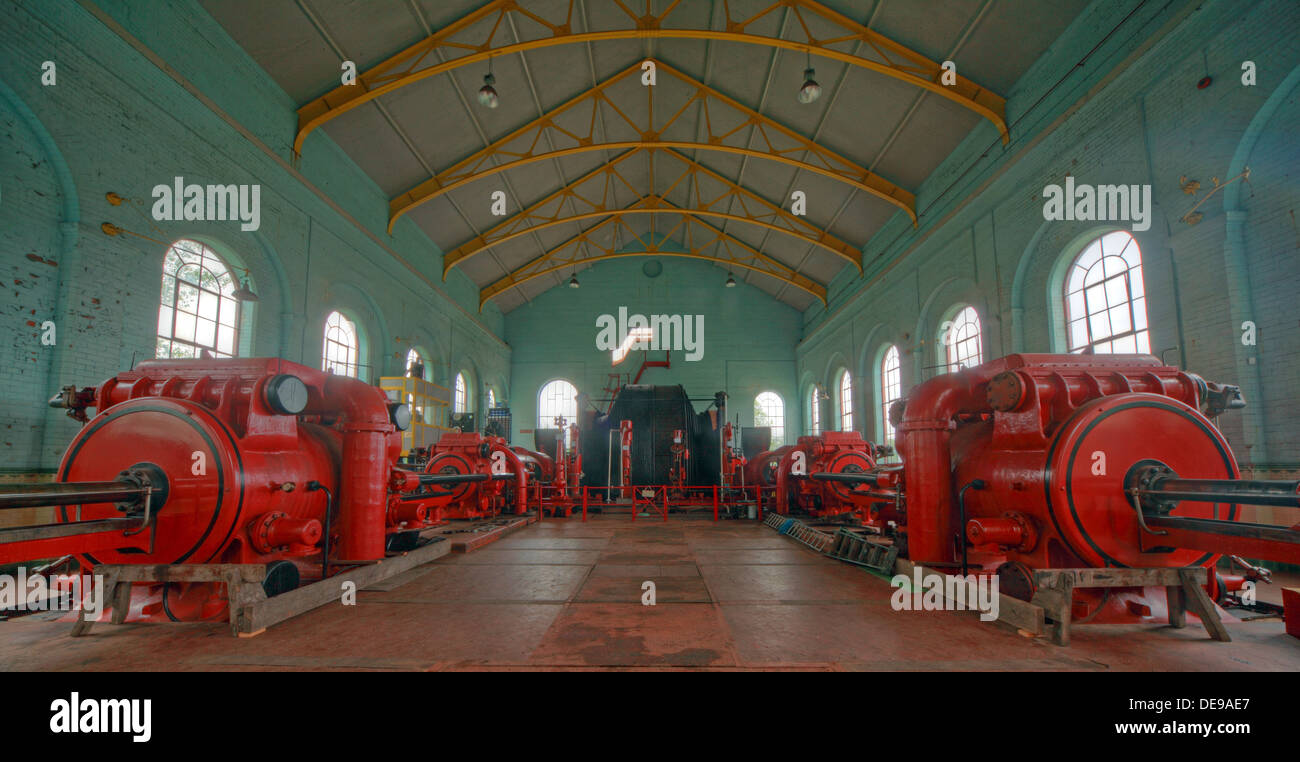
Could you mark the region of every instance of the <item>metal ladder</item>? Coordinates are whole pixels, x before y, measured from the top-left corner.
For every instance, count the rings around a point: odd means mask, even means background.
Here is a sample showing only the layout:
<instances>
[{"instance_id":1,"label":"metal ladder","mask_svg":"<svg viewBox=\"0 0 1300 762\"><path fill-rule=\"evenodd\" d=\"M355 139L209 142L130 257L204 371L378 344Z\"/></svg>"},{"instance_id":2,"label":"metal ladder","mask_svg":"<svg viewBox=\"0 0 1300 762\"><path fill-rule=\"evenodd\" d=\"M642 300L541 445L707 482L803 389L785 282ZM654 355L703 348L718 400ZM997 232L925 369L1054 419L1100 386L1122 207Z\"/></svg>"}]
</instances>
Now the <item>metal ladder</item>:
<instances>
[{"instance_id":1,"label":"metal ladder","mask_svg":"<svg viewBox=\"0 0 1300 762\"><path fill-rule=\"evenodd\" d=\"M896 545L874 542L859 534L841 528L836 534L831 549L827 551L828 555L839 560L865 567L886 575L892 574L899 550Z\"/></svg>"},{"instance_id":2,"label":"metal ladder","mask_svg":"<svg viewBox=\"0 0 1300 762\"><path fill-rule=\"evenodd\" d=\"M826 553L833 541L833 535L821 531L807 525L796 519L770 512L764 519L764 523L781 533L787 535L820 553Z\"/></svg>"}]
</instances>

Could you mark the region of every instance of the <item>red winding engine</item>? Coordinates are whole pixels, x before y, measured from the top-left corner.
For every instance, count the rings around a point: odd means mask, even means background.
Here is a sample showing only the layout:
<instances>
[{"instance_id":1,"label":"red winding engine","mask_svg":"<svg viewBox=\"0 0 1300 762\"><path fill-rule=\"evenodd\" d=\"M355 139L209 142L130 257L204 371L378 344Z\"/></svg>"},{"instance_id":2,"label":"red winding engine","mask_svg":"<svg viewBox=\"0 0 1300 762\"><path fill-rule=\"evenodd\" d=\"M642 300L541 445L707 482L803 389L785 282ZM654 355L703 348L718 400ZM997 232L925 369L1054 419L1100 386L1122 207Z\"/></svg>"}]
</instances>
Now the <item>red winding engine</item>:
<instances>
[{"instance_id":1,"label":"red winding engine","mask_svg":"<svg viewBox=\"0 0 1300 762\"><path fill-rule=\"evenodd\" d=\"M875 478L869 475L876 467L874 448L857 433L851 432L826 432L818 436L801 436L794 446L783 448L774 470L776 509L778 513L788 514L793 504L814 518L828 518L852 514L862 521L870 520L869 509L877 499L875 495L856 489L861 484L874 484ZM764 453L755 460L760 463L773 460L772 453ZM766 475L760 471L756 476L762 480Z\"/></svg>"},{"instance_id":2,"label":"red winding engine","mask_svg":"<svg viewBox=\"0 0 1300 762\"><path fill-rule=\"evenodd\" d=\"M466 519L494 516L512 508L515 514L527 512L528 473L530 469L542 476L554 472L549 457L526 450L522 454L509 446L504 438L478 434L478 433L445 433L434 446L424 469L424 479L445 479L449 487L417 493L408 498L439 514L439 518Z\"/></svg>"},{"instance_id":3,"label":"red winding engine","mask_svg":"<svg viewBox=\"0 0 1300 762\"><path fill-rule=\"evenodd\" d=\"M7 489L0 496L0 509L58 505L57 524L0 530L0 563L77 555L85 570L100 564L268 563L268 595L296 587L300 579L327 576L332 560L363 562L383 559L391 538L409 539L439 520L422 501L403 502L400 494L431 483L425 476L397 468L401 433L411 418L406 405L390 404L378 387L279 359L150 360L95 387L67 388L50 402L85 424L67 448L54 483ZM192 619L219 616L226 606L216 583L156 585L137 598L136 616ZM460 477L433 481L457 485Z\"/></svg>"},{"instance_id":4,"label":"red winding engine","mask_svg":"<svg viewBox=\"0 0 1300 762\"><path fill-rule=\"evenodd\" d=\"M1244 404L1236 387L1215 385L1145 355L1069 355L1012 355L920 384L908 397L897 425L906 513L902 539L911 560L941 568L996 569L1002 592L1026 599L1034 593L1034 570L1056 568L1214 566L1224 552L1296 563L1300 560L1295 529L1240 523L1240 504L1298 506L1300 482L1242 480L1230 447L1210 418ZM1091 617L1109 608L1104 620L1151 613L1138 590L1128 597L1080 591L1077 599ZM1211 574L1210 594L1222 594L1219 585L1240 586L1241 578L1227 579ZM876 487L896 484L898 475L881 472Z\"/></svg>"}]
</instances>

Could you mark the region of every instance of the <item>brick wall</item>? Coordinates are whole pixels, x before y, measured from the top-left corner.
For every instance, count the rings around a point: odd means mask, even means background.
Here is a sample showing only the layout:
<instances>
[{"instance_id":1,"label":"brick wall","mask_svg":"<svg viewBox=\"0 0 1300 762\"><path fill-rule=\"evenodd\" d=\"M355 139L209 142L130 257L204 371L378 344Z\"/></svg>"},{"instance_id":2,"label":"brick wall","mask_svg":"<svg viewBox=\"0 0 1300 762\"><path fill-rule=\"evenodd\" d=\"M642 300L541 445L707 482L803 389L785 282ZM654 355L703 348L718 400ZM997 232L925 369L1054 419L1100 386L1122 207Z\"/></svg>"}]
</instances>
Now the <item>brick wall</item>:
<instances>
[{"instance_id":1,"label":"brick wall","mask_svg":"<svg viewBox=\"0 0 1300 762\"><path fill-rule=\"evenodd\" d=\"M613 366L610 352L596 350L597 316L609 313L617 318L619 306L627 306L629 314L704 315L703 356L696 362L687 361L683 352L670 352L671 368L648 368L639 383L662 385L682 384L691 397L710 398L719 390L730 394L729 420L752 426L754 397L763 391L776 391L786 404L786 420L798 420L799 409L795 386L795 367L792 349L799 335L799 312L741 281L735 288L724 288L726 272L714 266L682 258L658 257L663 272L651 279L642 272L646 258L604 262L579 274L581 286L579 292L563 287L551 289L506 315L506 337L512 348L512 411L516 442L531 447L532 437L519 431L536 427L537 396L543 384L555 378L565 378L594 398L604 397L609 373L629 373L635 376L643 359L663 360L664 351L633 352L619 366ZM694 402L697 411L703 411L710 402Z\"/></svg>"},{"instance_id":2,"label":"brick wall","mask_svg":"<svg viewBox=\"0 0 1300 762\"><path fill-rule=\"evenodd\" d=\"M1094 2L1008 95L1008 120L1022 119L1009 146L984 153L994 135L983 124L918 191L921 226L915 233L897 216L865 246L865 275L841 274L828 307L806 311L804 336L796 351L800 376L829 386L834 380L833 356L855 358L858 372L869 374L880 346L897 341L904 349L904 388L937 373L936 337L944 312L959 302L974 303L984 324L986 360L1016 350L1039 352L1060 349L1060 299L1051 279L1063 258L1112 225L1043 221L1041 189L1070 175L1081 184L1152 184L1154 204L1151 230L1134 233L1143 257L1153 352L1209 379L1251 386L1248 411L1224 415L1220 422L1243 466L1275 476L1300 470L1294 390L1300 382L1295 287L1300 281L1300 233L1294 220L1300 152L1294 136L1300 90L1282 86L1300 63L1300 6L1286 1L1175 3L1130 23L1145 34L1119 33L1049 96L1047 92L1134 4ZM1233 274L1223 191L1202 205L1199 225L1179 220L1212 186L1212 177L1224 180L1251 124L1271 97L1275 100L1246 162L1253 170L1250 185L1241 188L1247 273L1253 305L1248 309L1228 286ZM876 392L862 383L854 407L872 412L855 427L876 434ZM1242 351L1236 309L1252 315L1259 328L1259 347ZM1259 83L1251 88L1241 84L1241 61L1255 61ZM1180 188L1182 176L1201 182L1199 195L1185 195ZM1215 81L1205 90L1195 85L1208 72ZM943 195L972 163L975 168Z\"/></svg>"},{"instance_id":3,"label":"brick wall","mask_svg":"<svg viewBox=\"0 0 1300 762\"><path fill-rule=\"evenodd\" d=\"M129 236L108 237L99 230L103 221L164 242L183 237L198 237L248 273L260 300L253 308L249 353L320 365L324 317L339 308L358 321L365 338L365 375L400 374L405 353L414 343L433 355L437 378L444 382L452 365L475 367L478 378L508 378L510 349L502 339L504 318L493 306L479 314L476 288L459 272L441 283L441 251L411 222L386 235L387 197L321 131L310 137L296 166L290 155L296 106L202 9L191 0L138 4L104 1L98 7L212 104L208 105L107 25L71 0L9 4L1 27L0 100L0 267L5 287L0 313L6 325L0 375L7 390L0 404L0 471L20 473L54 468L77 424L43 404L63 384L92 385L153 354L164 244ZM152 188L177 176L199 183L261 184L261 229L243 233L236 222L155 222L149 215ZM54 319L59 335L56 347L41 346L38 325ZM59 77L53 88L40 85L41 63L54 59ZM108 191L132 200L120 207L107 203ZM75 215L68 226L67 194L75 195Z\"/></svg>"}]
</instances>

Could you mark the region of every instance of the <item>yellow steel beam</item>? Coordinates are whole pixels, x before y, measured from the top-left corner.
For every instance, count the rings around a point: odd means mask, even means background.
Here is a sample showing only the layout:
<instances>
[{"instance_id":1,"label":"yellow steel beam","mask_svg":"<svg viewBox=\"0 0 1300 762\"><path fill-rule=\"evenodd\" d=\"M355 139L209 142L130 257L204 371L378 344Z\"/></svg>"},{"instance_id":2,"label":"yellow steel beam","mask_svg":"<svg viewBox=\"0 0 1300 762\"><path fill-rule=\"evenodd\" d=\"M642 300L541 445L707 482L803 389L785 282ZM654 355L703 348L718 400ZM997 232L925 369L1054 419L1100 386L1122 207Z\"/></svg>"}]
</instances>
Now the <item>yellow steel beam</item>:
<instances>
[{"instance_id":1,"label":"yellow steel beam","mask_svg":"<svg viewBox=\"0 0 1300 762\"><path fill-rule=\"evenodd\" d=\"M485 232L444 255L444 281L450 268L497 245L548 228L568 223L610 216L653 213L664 211L647 204L635 208L617 209L611 207L611 176L623 180L614 168L627 159L645 152L654 153L654 149L635 148L619 155L606 164L573 181ZM674 187L687 180L695 182L695 195L701 205L697 208L673 207L675 213L729 220L734 222L759 226L788 235L847 260L861 270L861 255L855 247L787 210L768 201L686 156L671 149L661 149L662 153L683 164L686 170L670 185ZM706 202L702 201L698 178L700 174L721 184L725 190ZM594 200L583 195L579 189L603 177L605 181L600 198ZM585 204L590 210L565 217L561 216L564 199ZM725 213L714 208L731 199L737 200L748 216ZM662 200L667 195L650 192L642 196L642 201L658 198ZM554 205L553 214L542 211Z\"/></svg>"},{"instance_id":2,"label":"yellow steel beam","mask_svg":"<svg viewBox=\"0 0 1300 762\"><path fill-rule=\"evenodd\" d=\"M613 216L571 238L480 290L480 310L490 299L542 276L563 270L580 262L594 262L623 257L652 255L694 258L758 272L786 283L814 296L825 304L827 291L825 286L760 252L716 227L697 219L689 220L704 229L709 239L697 244L688 228L685 232L684 252L663 248L653 238L647 241L627 227L620 216ZM642 246L635 252L619 252L612 246L602 246L593 240L594 235L608 226L621 226ZM664 214L681 214L685 211L659 198L638 200L630 209L639 209L650 203L659 205L651 211ZM601 255L579 256L579 249L584 244L600 249ZM662 237L667 241L688 220L684 216L682 221ZM706 252L715 245L732 256L726 257Z\"/></svg>"},{"instance_id":3,"label":"yellow steel beam","mask_svg":"<svg viewBox=\"0 0 1300 762\"><path fill-rule=\"evenodd\" d=\"M712 40L775 47L810 54L864 68L926 90L958 104L991 121L1000 132L1004 144L1009 141L1004 98L960 75L952 85L943 85L941 64L812 0L777 0L749 19L732 19L730 5L723 3L727 17L723 31L674 28L663 28L662 23L680 3L674 2L659 16L628 13L634 28L578 33L572 31L573 0L569 0L564 20L548 20L523 8L519 0L495 0L405 49L358 76L356 84L340 86L302 106L293 150L299 155L308 133L330 120L390 92L432 76L500 56L547 47L611 40L676 39ZM783 6L793 9L806 40L791 40L747 33L745 28ZM495 43L507 14L514 12L549 30L550 35L503 46ZM844 33L818 40L806 23L805 12L842 29ZM861 41L875 54L875 58L854 55L828 46ZM452 50L462 54L444 62L428 63L429 55L434 51ZM470 39L455 39L465 33Z\"/></svg>"},{"instance_id":4,"label":"yellow steel beam","mask_svg":"<svg viewBox=\"0 0 1300 762\"><path fill-rule=\"evenodd\" d=\"M602 150L623 150L635 148L672 149L679 151L711 151L741 155L780 162L796 168L838 180L891 203L908 213L915 226L914 195L896 186L891 190L882 189L875 183L851 179L825 168L809 164L783 156L746 148L714 144L676 141L620 141L569 148L522 158L502 165L485 168L476 173L441 186L433 178L391 200L389 232L398 218L412 209L445 193L485 177L505 172L534 163Z\"/></svg>"},{"instance_id":5,"label":"yellow steel beam","mask_svg":"<svg viewBox=\"0 0 1300 762\"><path fill-rule=\"evenodd\" d=\"M390 201L389 233L398 218L421 204L481 178L537 162L594 151L650 148L726 152L779 162L844 182L903 209L916 225L915 195L843 156L807 138L664 63L656 62L658 72L677 78L693 90L692 96L663 124L641 124L627 116L606 94L612 86L640 72L640 63L633 65L497 140ZM705 126L709 134L705 143L659 140L662 135L687 112L687 106L696 101L702 102ZM620 119L641 136L641 140L594 143L598 108L603 101L614 111L610 118ZM715 132L710 105L719 104L742 117L736 125L720 135ZM768 149L761 151L722 142L751 125ZM578 110L587 131L579 135L556 124L557 118ZM547 136L554 142L574 144L545 154L535 150ZM503 157L515 160L494 164L492 160ZM803 153L807 161L793 159L794 153ZM590 117L579 110L589 103ZM647 98L652 103L652 90L646 87ZM653 123L653 108L646 117Z\"/></svg>"}]
</instances>

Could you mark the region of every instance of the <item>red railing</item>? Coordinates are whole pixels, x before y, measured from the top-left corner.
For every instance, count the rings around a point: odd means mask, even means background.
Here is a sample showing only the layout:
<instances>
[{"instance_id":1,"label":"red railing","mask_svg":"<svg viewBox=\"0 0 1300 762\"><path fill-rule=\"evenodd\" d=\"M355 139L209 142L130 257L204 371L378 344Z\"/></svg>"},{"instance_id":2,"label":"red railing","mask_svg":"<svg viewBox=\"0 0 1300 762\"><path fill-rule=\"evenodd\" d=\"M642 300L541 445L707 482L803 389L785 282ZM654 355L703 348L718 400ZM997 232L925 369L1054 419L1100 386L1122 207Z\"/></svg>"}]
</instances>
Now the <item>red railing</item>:
<instances>
[{"instance_id":1,"label":"red railing","mask_svg":"<svg viewBox=\"0 0 1300 762\"><path fill-rule=\"evenodd\" d=\"M642 510L661 516L663 521L667 521L669 513L674 509L686 511L693 509L710 510L714 521L718 521L720 509L741 506L755 505L757 521L763 519L762 489L755 486L723 488L716 485L697 487L678 487L666 485L644 485L632 487L632 502L616 498L614 493L623 491L623 487L582 487L580 498L583 522L587 520L589 508L630 508L633 522Z\"/></svg>"}]
</instances>

